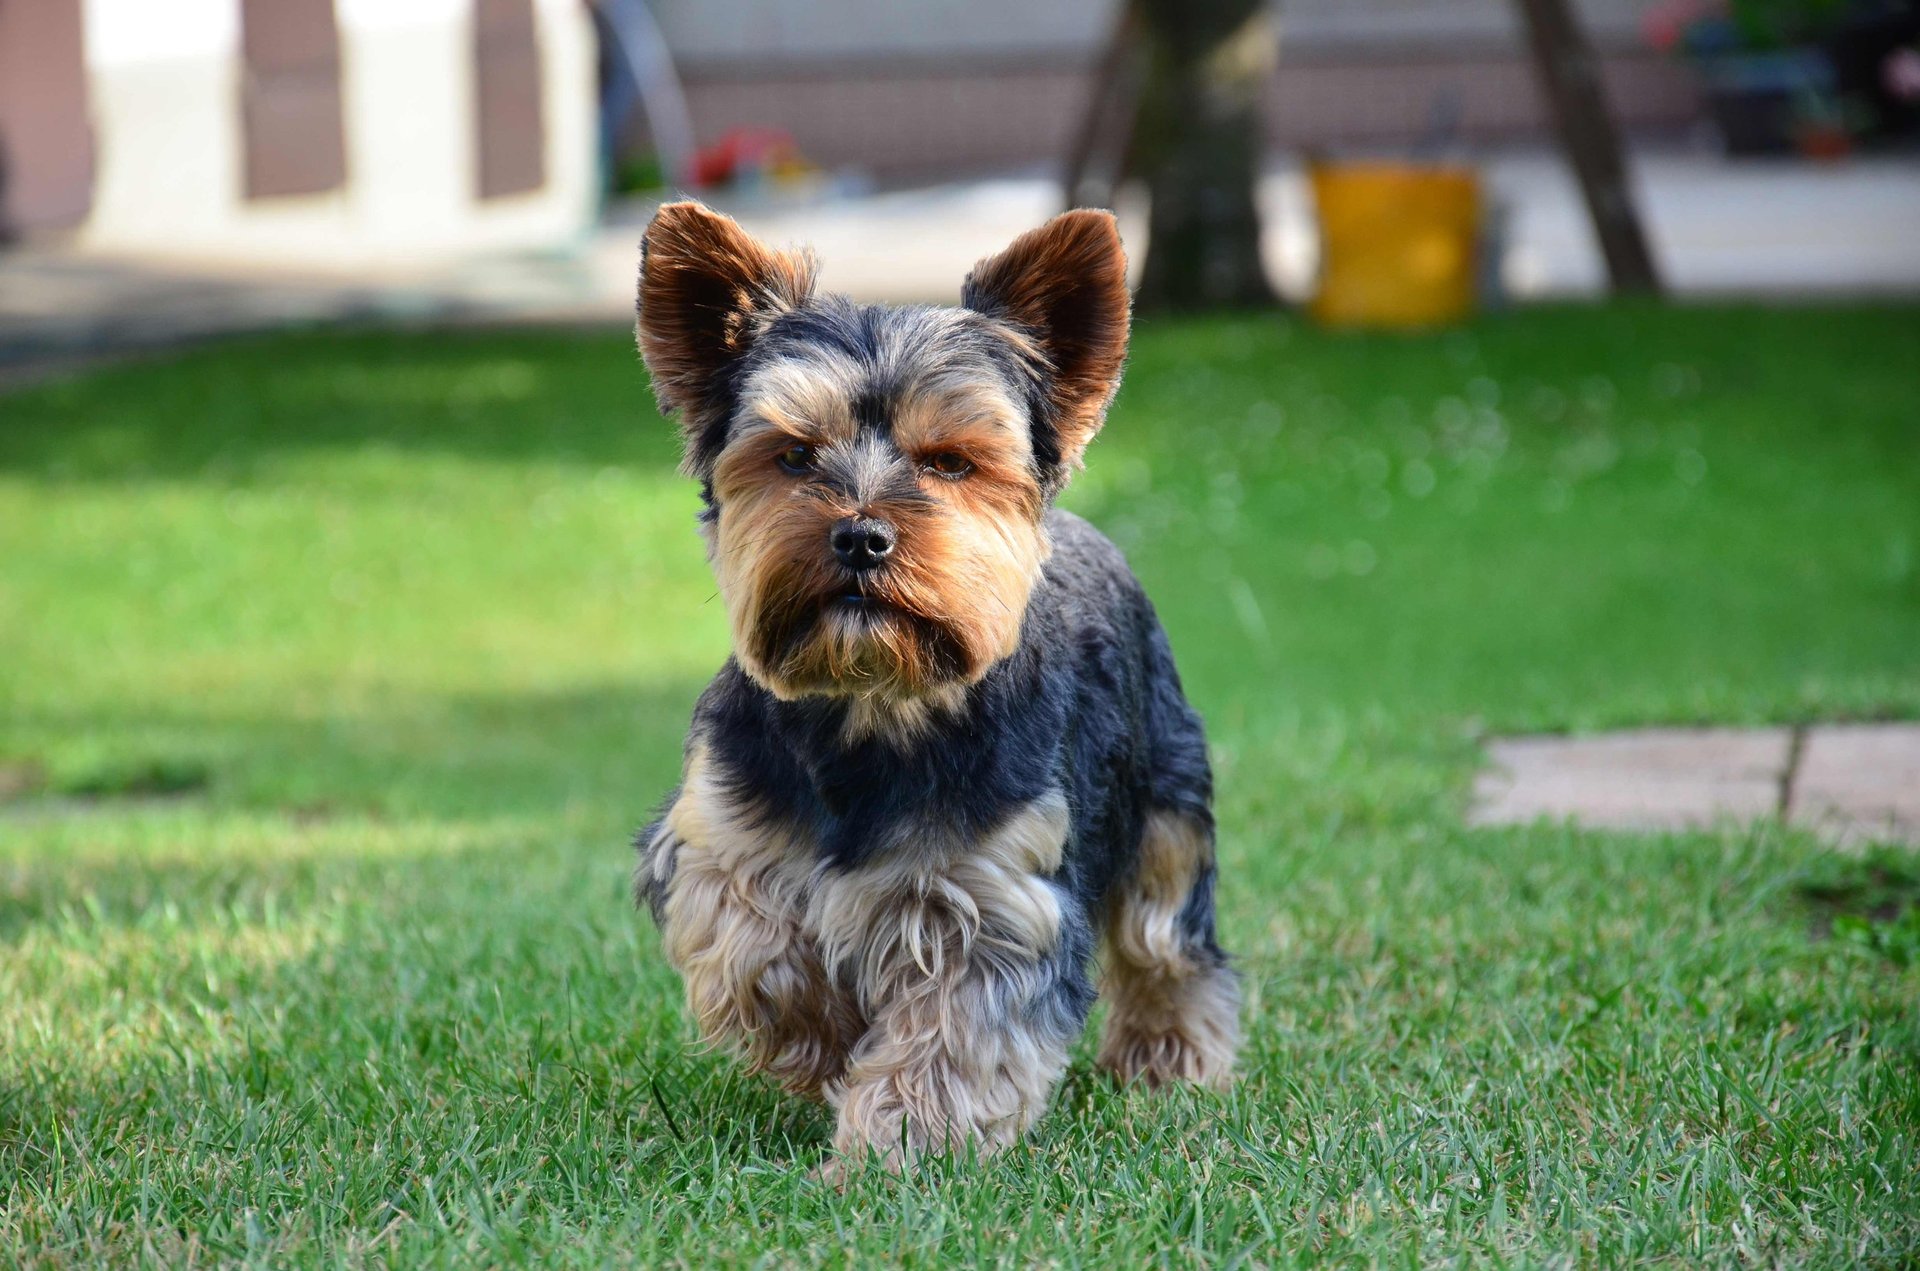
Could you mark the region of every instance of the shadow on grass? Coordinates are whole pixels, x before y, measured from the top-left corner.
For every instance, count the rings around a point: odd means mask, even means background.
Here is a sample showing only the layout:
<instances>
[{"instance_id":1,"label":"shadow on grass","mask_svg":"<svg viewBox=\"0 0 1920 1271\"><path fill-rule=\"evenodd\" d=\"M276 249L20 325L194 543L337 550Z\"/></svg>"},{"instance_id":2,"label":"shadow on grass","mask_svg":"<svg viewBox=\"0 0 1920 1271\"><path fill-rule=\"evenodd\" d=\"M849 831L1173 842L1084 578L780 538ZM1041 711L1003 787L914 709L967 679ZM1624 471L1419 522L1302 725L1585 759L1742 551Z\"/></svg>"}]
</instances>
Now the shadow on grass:
<instances>
[{"instance_id":1,"label":"shadow on grass","mask_svg":"<svg viewBox=\"0 0 1920 1271\"><path fill-rule=\"evenodd\" d=\"M537 461L673 469L677 459L675 430L656 410L628 335L553 331L463 332L362 331L317 337L297 334L242 339L183 354L173 361L104 370L79 382L31 389L8 399L9 426L0 431L0 472L63 480L137 481L161 478L243 483L263 464L291 454L373 447L514 462Z\"/></svg>"},{"instance_id":2,"label":"shadow on grass","mask_svg":"<svg viewBox=\"0 0 1920 1271\"><path fill-rule=\"evenodd\" d=\"M84 711L22 710L14 722L17 736L48 738L51 749L80 749L90 757L67 767L33 758L22 761L45 771L37 784L45 793L92 801L106 809L118 798L203 792L215 806L283 810L313 819L346 813L468 820L501 814L538 814L581 802L622 803L639 799L632 811L643 815L676 775L686 727L703 682L687 679L655 684L620 682L573 687L553 692L452 696L395 694L370 707L280 715L198 712L189 705L166 709L119 706ZM9 805L17 810L33 806L35 790L18 791Z\"/></svg>"},{"instance_id":3,"label":"shadow on grass","mask_svg":"<svg viewBox=\"0 0 1920 1271\"><path fill-rule=\"evenodd\" d=\"M367 713L318 719L153 715L124 724L144 753L171 756L176 743L213 775L205 792L162 803L140 797L0 808L0 945L18 1038L0 1067L0 1176L39 1177L45 1196L89 1194L106 1223L140 1224L138 1180L156 1154L175 1159L173 1220L187 1232L247 1210L294 1222L310 1194L353 1194L338 1218L360 1233L434 1213L457 1219L477 1189L502 1203L620 1203L624 1188L661 1187L712 1168L808 1168L826 1146L825 1112L785 1097L694 1044L647 920L628 900L629 835L672 784L694 683L600 685L544 695L395 700ZM118 718L36 720L50 731L122 726ZM380 1153L341 1152L366 1137L377 1126ZM486 1160L472 1160L475 1126L485 1126Z\"/></svg>"},{"instance_id":4,"label":"shadow on grass","mask_svg":"<svg viewBox=\"0 0 1920 1271\"><path fill-rule=\"evenodd\" d=\"M1872 847L1861 855L1836 854L1818 859L1795 888L1798 898L1811 913L1811 928L1814 939L1832 939L1905 968L1920 961L1920 863L1908 847Z\"/></svg>"},{"instance_id":5,"label":"shadow on grass","mask_svg":"<svg viewBox=\"0 0 1920 1271\"><path fill-rule=\"evenodd\" d=\"M46 737L50 753L72 748L84 757L66 774L50 755L38 787L0 803L0 937L87 902L100 922L126 922L163 900L232 903L276 891L317 892L370 871L355 860L392 865L414 856L543 844L604 843L607 859L628 866L627 836L646 821L677 780L685 729L701 684L602 684L543 694L392 698L364 711L310 716L243 716L118 708L98 714L39 713L17 720L21 737ZM168 782L164 798L150 791L152 773L197 775L200 785Z\"/></svg>"},{"instance_id":6,"label":"shadow on grass","mask_svg":"<svg viewBox=\"0 0 1920 1271\"><path fill-rule=\"evenodd\" d=\"M1816 930L1824 935L1837 917L1852 916L1883 922L1898 918L1903 911L1920 903L1920 862L1912 852L1895 848L1877 848L1858 856L1836 854L1820 857L1798 885L1798 893L1816 915Z\"/></svg>"},{"instance_id":7,"label":"shadow on grass","mask_svg":"<svg viewBox=\"0 0 1920 1271\"><path fill-rule=\"evenodd\" d=\"M459 1224L477 1212L616 1208L649 1191L670 1191L706 1174L804 1171L824 1155L831 1128L827 1112L743 1075L735 1064L601 1008L583 1022L553 996L516 998L489 1017L458 1001L412 1002L401 1019L392 1002L363 993L345 1006L327 990L342 949L277 966L252 985L250 1005L228 1010L228 1046L167 1034L102 1064L94 1055L13 1054L0 1098L0 1178L19 1180L26 1190L0 1185L0 1198L86 1197L66 1221L143 1242L168 1230L202 1241L245 1240L228 1222L243 1213L273 1229L311 1219L312 1197L329 1197L324 1221L337 1233L369 1234L399 1222ZM143 1185L163 1177L167 1202L156 1214ZM28 1203L15 1213L25 1221L38 1206Z\"/></svg>"}]
</instances>

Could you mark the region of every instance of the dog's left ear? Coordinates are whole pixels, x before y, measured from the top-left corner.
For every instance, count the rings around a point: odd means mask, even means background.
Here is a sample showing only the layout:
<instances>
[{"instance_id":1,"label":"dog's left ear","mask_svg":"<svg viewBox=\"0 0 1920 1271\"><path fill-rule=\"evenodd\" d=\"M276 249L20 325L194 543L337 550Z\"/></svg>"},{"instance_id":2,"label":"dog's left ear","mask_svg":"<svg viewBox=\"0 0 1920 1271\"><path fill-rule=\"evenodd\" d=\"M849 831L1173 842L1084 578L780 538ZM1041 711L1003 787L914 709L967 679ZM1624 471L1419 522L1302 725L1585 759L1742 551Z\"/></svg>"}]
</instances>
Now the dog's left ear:
<instances>
[{"instance_id":1,"label":"dog's left ear","mask_svg":"<svg viewBox=\"0 0 1920 1271\"><path fill-rule=\"evenodd\" d=\"M1035 343L1044 360L1049 418L1036 422L1036 450L1042 459L1060 465L1061 476L1080 464L1084 450L1104 421L1105 411L1117 387L1127 348L1130 303L1126 279L1126 259L1114 217L1108 212L1082 209L1065 213L1016 239L1005 251L976 265L963 284L962 301L967 308L1010 322Z\"/></svg>"}]
</instances>

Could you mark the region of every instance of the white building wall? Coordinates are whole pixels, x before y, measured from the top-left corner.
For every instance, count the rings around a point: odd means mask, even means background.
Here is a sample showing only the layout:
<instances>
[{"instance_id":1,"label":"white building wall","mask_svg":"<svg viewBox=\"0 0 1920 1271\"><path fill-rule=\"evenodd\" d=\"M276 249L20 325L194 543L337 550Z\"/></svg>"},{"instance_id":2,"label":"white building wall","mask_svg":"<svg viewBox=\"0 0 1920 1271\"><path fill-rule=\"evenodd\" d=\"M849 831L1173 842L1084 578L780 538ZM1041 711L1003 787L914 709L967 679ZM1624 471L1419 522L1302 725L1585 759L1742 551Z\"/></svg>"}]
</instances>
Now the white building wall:
<instances>
[{"instance_id":1,"label":"white building wall","mask_svg":"<svg viewBox=\"0 0 1920 1271\"><path fill-rule=\"evenodd\" d=\"M595 45L582 0L534 0L541 56L546 183L528 194L477 200L472 0L337 0L347 178L344 188L312 196L250 200L245 197L240 102L241 50L239 0L85 0L87 54L100 155L94 210L79 236L91 249L247 260L299 268L382 261L433 260L484 250L562 245L589 227L597 204Z\"/></svg>"},{"instance_id":2,"label":"white building wall","mask_svg":"<svg viewBox=\"0 0 1920 1271\"><path fill-rule=\"evenodd\" d=\"M889 56L1089 56L1111 29L1120 0L803 0L656 0L655 11L674 55L691 61L834 60ZM1520 39L1515 0L1279 0L1275 7L1285 39L1309 46L1458 44L1461 40L1506 42ZM1645 13L1663 0L1576 0L1577 10L1596 39L1632 40Z\"/></svg>"},{"instance_id":3,"label":"white building wall","mask_svg":"<svg viewBox=\"0 0 1920 1271\"><path fill-rule=\"evenodd\" d=\"M84 34L98 157L93 211L82 232L87 241L145 243L176 238L184 244L217 233L229 223L242 180L239 165L239 10L234 0L179 0L163 5L146 0L84 0Z\"/></svg>"}]
</instances>

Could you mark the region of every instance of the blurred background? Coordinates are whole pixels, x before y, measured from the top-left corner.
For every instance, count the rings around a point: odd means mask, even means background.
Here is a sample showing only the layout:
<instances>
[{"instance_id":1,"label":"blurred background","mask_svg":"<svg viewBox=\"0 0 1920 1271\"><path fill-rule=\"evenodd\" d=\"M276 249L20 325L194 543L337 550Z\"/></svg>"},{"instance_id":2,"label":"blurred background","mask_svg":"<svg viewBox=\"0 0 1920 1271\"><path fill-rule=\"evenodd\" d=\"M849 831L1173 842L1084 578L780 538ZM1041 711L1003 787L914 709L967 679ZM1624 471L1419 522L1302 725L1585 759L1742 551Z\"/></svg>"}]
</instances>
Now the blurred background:
<instances>
[{"instance_id":1,"label":"blurred background","mask_svg":"<svg viewBox=\"0 0 1920 1271\"><path fill-rule=\"evenodd\" d=\"M0 1253L37 1265L1242 1264L1780 1262L1913 1266L1920 1111L1920 742L1920 39L1914 0L545 0L0 0ZM630 905L628 838L677 779L691 706L729 648L672 427L653 407L631 334L638 238L662 198L702 197L773 242L815 245L828 284L870 299L953 301L969 265L1069 204L1115 208L1138 282L1130 364L1104 431L1063 499L1125 549L1168 629L1217 770L1222 931L1247 985L1245 1081L1231 1098L1134 1099L1095 1080L1084 1054L1030 1151L964 1170L966 1186L840 1195L805 1183L831 1125L697 1044L650 926Z\"/></svg>"},{"instance_id":2,"label":"blurred background","mask_svg":"<svg viewBox=\"0 0 1920 1271\"><path fill-rule=\"evenodd\" d=\"M1920 74L1914 5L1895 0L1291 0L1285 5L995 1L735 0L0 0L0 367L228 330L332 317L626 320L637 231L663 190L696 192L772 238L817 243L833 284L882 299L950 299L964 266L1068 201L1117 206L1140 258L1156 173L1172 191L1197 186L1177 156L1205 150L1182 142L1228 120L1227 183L1250 186L1257 267L1283 298L1306 301L1322 281L1322 223L1313 174L1365 159L1469 173L1468 203L1438 212L1430 189L1407 206L1471 235L1478 301L1593 294L1610 279L1575 142L1610 179L1665 287L1686 295L1883 293L1920 287L1920 166L1913 147ZM1598 92L1559 92L1549 72L1572 56Z\"/></svg>"}]
</instances>

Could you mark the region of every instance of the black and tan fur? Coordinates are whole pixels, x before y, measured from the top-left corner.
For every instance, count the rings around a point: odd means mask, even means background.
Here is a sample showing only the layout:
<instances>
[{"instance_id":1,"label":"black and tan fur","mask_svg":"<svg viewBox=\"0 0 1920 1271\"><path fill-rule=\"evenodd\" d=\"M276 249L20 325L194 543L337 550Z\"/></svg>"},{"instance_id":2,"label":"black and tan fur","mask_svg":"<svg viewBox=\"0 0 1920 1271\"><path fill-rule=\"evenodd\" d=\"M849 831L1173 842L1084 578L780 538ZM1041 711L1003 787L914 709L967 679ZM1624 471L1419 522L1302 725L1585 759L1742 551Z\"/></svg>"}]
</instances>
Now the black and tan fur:
<instances>
[{"instance_id":1,"label":"black and tan fur","mask_svg":"<svg viewBox=\"0 0 1920 1271\"><path fill-rule=\"evenodd\" d=\"M1085 522L1050 507L1101 425L1124 361L1128 316L1124 258L1111 216L1083 210L1056 218L972 271L959 308L884 308L815 294L812 259L770 249L696 203L662 207L644 238L638 334L660 406L681 416L687 471L704 490L703 533L731 623L735 653L696 705L681 785L639 840L638 894L654 913L701 1033L796 1093L826 1099L837 1111L836 1149L900 1162L902 1154L1007 1144L1042 1113L1096 996L1090 968L1103 939L1109 1015L1099 1062L1124 1082L1226 1084L1238 1042L1236 982L1214 937L1211 780L1200 721L1184 699L1164 632L1119 552Z\"/></svg>"}]
</instances>

